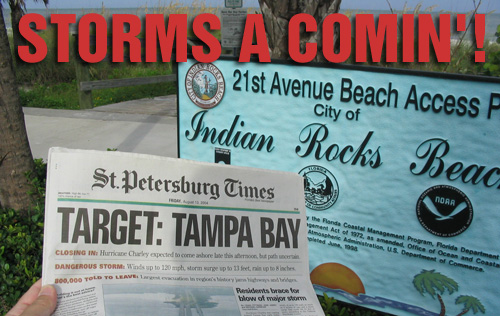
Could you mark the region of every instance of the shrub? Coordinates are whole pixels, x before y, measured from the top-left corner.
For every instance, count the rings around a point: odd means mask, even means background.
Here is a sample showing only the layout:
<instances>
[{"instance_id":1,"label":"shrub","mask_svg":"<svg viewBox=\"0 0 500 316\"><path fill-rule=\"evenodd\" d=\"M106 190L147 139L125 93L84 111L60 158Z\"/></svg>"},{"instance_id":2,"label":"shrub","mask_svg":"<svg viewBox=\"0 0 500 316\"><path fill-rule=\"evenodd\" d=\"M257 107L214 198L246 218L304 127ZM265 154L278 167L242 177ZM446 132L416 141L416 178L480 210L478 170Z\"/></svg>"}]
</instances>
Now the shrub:
<instances>
[{"instance_id":1,"label":"shrub","mask_svg":"<svg viewBox=\"0 0 500 316\"><path fill-rule=\"evenodd\" d=\"M0 314L5 314L41 275L43 236L44 205L46 170L46 164L41 160L35 160L36 170L29 175L34 189L32 194L35 199L35 205L33 209L28 212L28 216L21 216L16 210L4 209L0 210L0 240L2 240L0 248Z\"/></svg>"},{"instance_id":2,"label":"shrub","mask_svg":"<svg viewBox=\"0 0 500 316\"><path fill-rule=\"evenodd\" d=\"M78 103L76 82L71 83L60 83L52 86L36 85L28 89L20 89L19 92L21 104L24 107L53 108L51 109L78 109Z\"/></svg>"},{"instance_id":3,"label":"shrub","mask_svg":"<svg viewBox=\"0 0 500 316\"><path fill-rule=\"evenodd\" d=\"M338 301L334 298L328 296L325 292L323 296L318 296L321 306L326 316L389 316L389 315L379 312L361 307L344 302Z\"/></svg>"},{"instance_id":4,"label":"shrub","mask_svg":"<svg viewBox=\"0 0 500 316\"><path fill-rule=\"evenodd\" d=\"M488 60L489 61L484 64L484 68L486 71L488 75L495 76L500 76L500 51L497 46L496 50L488 54ZM496 38L497 36L496 42L500 44L500 25L497 26L497 31L495 34Z\"/></svg>"}]
</instances>

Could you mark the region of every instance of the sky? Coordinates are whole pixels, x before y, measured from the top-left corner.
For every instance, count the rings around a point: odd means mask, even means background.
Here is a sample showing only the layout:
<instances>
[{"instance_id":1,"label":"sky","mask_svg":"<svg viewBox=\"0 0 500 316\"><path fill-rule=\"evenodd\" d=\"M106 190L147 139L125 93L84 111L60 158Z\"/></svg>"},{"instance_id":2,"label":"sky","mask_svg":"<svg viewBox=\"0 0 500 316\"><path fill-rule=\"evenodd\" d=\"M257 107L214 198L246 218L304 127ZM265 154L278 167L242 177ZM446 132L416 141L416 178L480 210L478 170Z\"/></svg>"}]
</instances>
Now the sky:
<instances>
[{"instance_id":1,"label":"sky","mask_svg":"<svg viewBox=\"0 0 500 316\"><path fill-rule=\"evenodd\" d=\"M426 8L437 5L433 12L438 12L442 10L454 12L468 12L474 8L474 2L482 1L481 8L482 13L493 11L500 14L500 0L342 0L341 9L365 10L389 10L388 1L394 10L402 10L405 4L412 9L421 2L422 8ZM73 0L49 0L49 8L100 8L103 3L106 8L132 8L144 6L153 7L160 5L165 6L172 2L178 2L184 4L189 5L194 1L191 0L97 0L75 1ZM208 6L224 7L224 0L194 0L199 3L203 3ZM43 1L26 0L27 8L44 8ZM258 7L258 0L242 0L245 7Z\"/></svg>"}]
</instances>

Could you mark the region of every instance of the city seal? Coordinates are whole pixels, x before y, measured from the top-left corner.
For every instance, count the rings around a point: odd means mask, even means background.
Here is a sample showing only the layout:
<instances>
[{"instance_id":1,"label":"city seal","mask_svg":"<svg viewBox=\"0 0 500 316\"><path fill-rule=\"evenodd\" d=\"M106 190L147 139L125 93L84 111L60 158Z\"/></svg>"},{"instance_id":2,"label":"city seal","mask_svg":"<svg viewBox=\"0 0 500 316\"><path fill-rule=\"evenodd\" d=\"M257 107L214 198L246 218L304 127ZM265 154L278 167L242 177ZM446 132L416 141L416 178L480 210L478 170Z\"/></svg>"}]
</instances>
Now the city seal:
<instances>
[{"instance_id":1,"label":"city seal","mask_svg":"<svg viewBox=\"0 0 500 316\"><path fill-rule=\"evenodd\" d=\"M190 67L186 75L185 84L186 91L188 96L192 102L201 108L206 109L211 109L218 105L221 101L224 95L225 89L225 81L222 72L214 65L210 63L197 63Z\"/></svg>"}]
</instances>

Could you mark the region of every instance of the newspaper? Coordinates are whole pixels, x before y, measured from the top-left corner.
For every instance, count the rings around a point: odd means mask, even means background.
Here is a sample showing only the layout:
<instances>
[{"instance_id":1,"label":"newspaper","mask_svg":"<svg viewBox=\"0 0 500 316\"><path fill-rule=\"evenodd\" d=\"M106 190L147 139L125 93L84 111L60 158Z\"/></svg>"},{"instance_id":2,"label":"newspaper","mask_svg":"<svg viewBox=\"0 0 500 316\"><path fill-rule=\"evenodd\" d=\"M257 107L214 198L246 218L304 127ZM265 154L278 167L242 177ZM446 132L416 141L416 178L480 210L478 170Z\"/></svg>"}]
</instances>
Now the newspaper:
<instances>
[{"instance_id":1,"label":"newspaper","mask_svg":"<svg viewBox=\"0 0 500 316\"><path fill-rule=\"evenodd\" d=\"M297 174L214 164L128 153L88 151L52 148L49 153L46 205L43 270L43 284L55 284L59 299L55 315L240 315L249 316L324 315L309 279L306 219L302 177Z\"/></svg>"}]
</instances>

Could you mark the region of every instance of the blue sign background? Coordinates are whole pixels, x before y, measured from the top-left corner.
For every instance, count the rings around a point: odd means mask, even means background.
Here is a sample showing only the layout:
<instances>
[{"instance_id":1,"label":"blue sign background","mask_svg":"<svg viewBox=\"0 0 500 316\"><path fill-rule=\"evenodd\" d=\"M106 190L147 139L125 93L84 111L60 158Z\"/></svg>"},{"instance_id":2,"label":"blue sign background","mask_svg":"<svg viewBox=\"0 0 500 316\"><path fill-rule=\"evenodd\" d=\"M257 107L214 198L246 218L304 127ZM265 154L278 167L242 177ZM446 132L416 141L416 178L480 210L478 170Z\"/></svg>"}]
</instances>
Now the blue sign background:
<instances>
[{"instance_id":1,"label":"blue sign background","mask_svg":"<svg viewBox=\"0 0 500 316\"><path fill-rule=\"evenodd\" d=\"M179 114L178 125L179 157L214 163L217 149L223 149L231 164L306 173L310 176L307 194L311 196L308 212L310 270L322 266L319 276L328 284L316 287L319 293L327 292L343 300L398 315L438 315L440 308L437 293L441 296L449 314L458 314L465 307L454 303L459 296L469 299L487 315L500 309L497 297L500 281L500 233L499 226L500 148L500 84L497 80L391 71L370 68L301 66L286 64L238 63L232 60L219 60L214 63L224 77L224 94L219 104L209 110L195 105L188 96L186 75L195 60L178 64L178 92ZM426 278L435 280L438 285L420 288L418 282ZM365 291L359 291L359 280Z\"/></svg>"}]
</instances>

